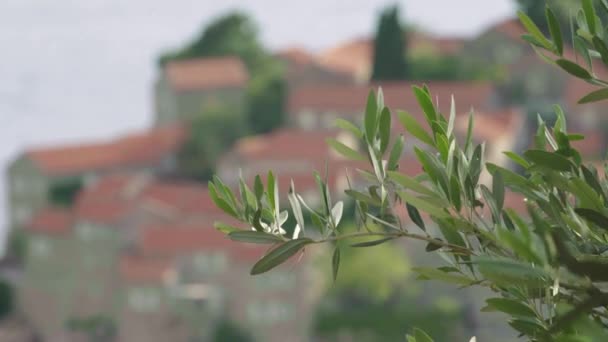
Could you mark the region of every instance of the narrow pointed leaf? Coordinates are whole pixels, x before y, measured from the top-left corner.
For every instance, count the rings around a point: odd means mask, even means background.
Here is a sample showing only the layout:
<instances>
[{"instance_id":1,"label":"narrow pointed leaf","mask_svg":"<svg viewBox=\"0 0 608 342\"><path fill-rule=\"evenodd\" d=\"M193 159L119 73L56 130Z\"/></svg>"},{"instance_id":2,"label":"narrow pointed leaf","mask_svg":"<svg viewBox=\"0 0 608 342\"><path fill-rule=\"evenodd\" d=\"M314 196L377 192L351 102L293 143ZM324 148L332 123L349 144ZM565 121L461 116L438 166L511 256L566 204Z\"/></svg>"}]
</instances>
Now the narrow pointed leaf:
<instances>
[{"instance_id":1,"label":"narrow pointed leaf","mask_svg":"<svg viewBox=\"0 0 608 342\"><path fill-rule=\"evenodd\" d=\"M428 133L418 122L412 115L407 112L403 111L398 111L397 114L401 123L408 133L409 132L413 136L422 142L434 147L435 145L434 141Z\"/></svg>"},{"instance_id":2,"label":"narrow pointed leaf","mask_svg":"<svg viewBox=\"0 0 608 342\"><path fill-rule=\"evenodd\" d=\"M406 202L406 206L408 213L408 215L412 221L413 222L419 227L423 230L426 230L426 228L423 220L417 208Z\"/></svg>"},{"instance_id":3,"label":"narrow pointed leaf","mask_svg":"<svg viewBox=\"0 0 608 342\"><path fill-rule=\"evenodd\" d=\"M337 279L340 263L340 250L337 246L334 250L332 257L332 272L334 283Z\"/></svg>"},{"instance_id":4,"label":"narrow pointed leaf","mask_svg":"<svg viewBox=\"0 0 608 342\"><path fill-rule=\"evenodd\" d=\"M343 156L347 158L353 160L364 161L367 159L357 151L336 140L337 139L329 138L326 141L332 148Z\"/></svg>"},{"instance_id":5,"label":"narrow pointed leaf","mask_svg":"<svg viewBox=\"0 0 608 342\"><path fill-rule=\"evenodd\" d=\"M384 107L381 112L379 120L379 124L380 146L380 155L384 154L388 146L390 141L391 119L391 114L388 107Z\"/></svg>"},{"instance_id":6,"label":"narrow pointed leaf","mask_svg":"<svg viewBox=\"0 0 608 342\"><path fill-rule=\"evenodd\" d=\"M363 137L363 132L355 125L349 121L340 118L335 121L336 126L342 129L346 130L350 132L358 138L359 138Z\"/></svg>"},{"instance_id":7,"label":"narrow pointed leaf","mask_svg":"<svg viewBox=\"0 0 608 342\"><path fill-rule=\"evenodd\" d=\"M590 93L586 95L577 102L580 104L585 104L589 103L596 102L608 99L608 88L603 88L598 90L597 90Z\"/></svg>"},{"instance_id":8,"label":"narrow pointed leaf","mask_svg":"<svg viewBox=\"0 0 608 342\"><path fill-rule=\"evenodd\" d=\"M546 9L546 15L548 24L552 39L556 49L557 54L561 56L563 53L563 42L561 29L558 21L555 15L551 9L548 6Z\"/></svg>"},{"instance_id":9,"label":"narrow pointed leaf","mask_svg":"<svg viewBox=\"0 0 608 342\"><path fill-rule=\"evenodd\" d=\"M412 86L416 98L426 117L427 121L429 125L437 120L437 114L434 106L431 99L430 95L425 91L417 86Z\"/></svg>"},{"instance_id":10,"label":"narrow pointed leaf","mask_svg":"<svg viewBox=\"0 0 608 342\"><path fill-rule=\"evenodd\" d=\"M556 153L553 153L541 150L529 150L524 153L525 157L529 160L540 166L553 169L559 171L570 171L574 166L572 162L566 158Z\"/></svg>"},{"instance_id":11,"label":"narrow pointed leaf","mask_svg":"<svg viewBox=\"0 0 608 342\"><path fill-rule=\"evenodd\" d=\"M598 226L599 227L608 230L608 217L607 217L603 214L597 211L592 209L582 208L576 208L575 211L577 214L592 222Z\"/></svg>"},{"instance_id":12,"label":"narrow pointed leaf","mask_svg":"<svg viewBox=\"0 0 608 342\"><path fill-rule=\"evenodd\" d=\"M239 231L235 231L228 234L229 238L234 241L245 242L249 243L262 244L273 244L285 241L278 236L262 232L241 230Z\"/></svg>"},{"instance_id":13,"label":"narrow pointed leaf","mask_svg":"<svg viewBox=\"0 0 608 342\"><path fill-rule=\"evenodd\" d=\"M587 80L592 78L592 76L589 72L589 71L577 64L571 61L564 59L558 59L556 62L558 66L559 66L564 70L570 74L579 78Z\"/></svg>"},{"instance_id":14,"label":"narrow pointed leaf","mask_svg":"<svg viewBox=\"0 0 608 342\"><path fill-rule=\"evenodd\" d=\"M391 151L388 162L388 170L392 171L397 169L399 164L399 161L403 152L404 143L404 139L403 135L400 135L395 142Z\"/></svg>"},{"instance_id":15,"label":"narrow pointed leaf","mask_svg":"<svg viewBox=\"0 0 608 342\"><path fill-rule=\"evenodd\" d=\"M513 316L528 317L536 318L535 312L527 305L523 303L513 299L503 298L491 298L486 300L487 306L490 309L503 312ZM491 310L485 309L484 311L489 311Z\"/></svg>"},{"instance_id":16,"label":"narrow pointed leaf","mask_svg":"<svg viewBox=\"0 0 608 342\"><path fill-rule=\"evenodd\" d=\"M429 214L439 218L445 218L451 216L442 208L438 207L423 199L412 195L406 192L401 191L397 194L405 201L409 203L418 209L428 213Z\"/></svg>"},{"instance_id":17,"label":"narrow pointed leaf","mask_svg":"<svg viewBox=\"0 0 608 342\"><path fill-rule=\"evenodd\" d=\"M527 30L543 47L547 49L551 49L551 43L544 35L535 23L522 11L518 11L517 14L521 22Z\"/></svg>"},{"instance_id":18,"label":"narrow pointed leaf","mask_svg":"<svg viewBox=\"0 0 608 342\"><path fill-rule=\"evenodd\" d=\"M255 275L264 273L274 268L288 260L289 258L297 253L307 245L313 243L312 239L302 238L300 239L292 240L288 241L273 249L255 264L251 270L251 275Z\"/></svg>"},{"instance_id":19,"label":"narrow pointed leaf","mask_svg":"<svg viewBox=\"0 0 608 342\"><path fill-rule=\"evenodd\" d=\"M364 120L366 136L366 139L369 144L373 143L376 134L377 124L377 115L378 109L376 100L376 96L374 94L373 90L370 90L368 97L365 115Z\"/></svg>"},{"instance_id":20,"label":"narrow pointed leaf","mask_svg":"<svg viewBox=\"0 0 608 342\"><path fill-rule=\"evenodd\" d=\"M370 247L382 244L389 241L394 239L394 237L388 237L380 239L358 243L352 244L351 247Z\"/></svg>"}]
</instances>

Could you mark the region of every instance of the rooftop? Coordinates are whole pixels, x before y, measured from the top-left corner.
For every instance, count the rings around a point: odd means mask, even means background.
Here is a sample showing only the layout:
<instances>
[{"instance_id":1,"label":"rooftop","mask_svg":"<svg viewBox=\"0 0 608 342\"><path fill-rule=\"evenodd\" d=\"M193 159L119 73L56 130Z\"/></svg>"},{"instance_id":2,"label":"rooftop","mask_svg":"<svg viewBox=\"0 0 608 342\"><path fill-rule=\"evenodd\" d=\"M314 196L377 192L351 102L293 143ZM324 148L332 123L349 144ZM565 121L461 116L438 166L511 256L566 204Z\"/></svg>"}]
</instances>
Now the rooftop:
<instances>
[{"instance_id":1,"label":"rooftop","mask_svg":"<svg viewBox=\"0 0 608 342\"><path fill-rule=\"evenodd\" d=\"M239 58L230 56L225 57L213 57L169 62L165 69L166 78L173 89L179 91L194 91L220 88L245 87L249 77L246 67Z\"/></svg>"},{"instance_id":2,"label":"rooftop","mask_svg":"<svg viewBox=\"0 0 608 342\"><path fill-rule=\"evenodd\" d=\"M73 220L71 211L63 208L46 208L37 212L31 219L26 227L30 231L38 233L51 234L63 234L70 231L72 222Z\"/></svg>"},{"instance_id":3,"label":"rooftop","mask_svg":"<svg viewBox=\"0 0 608 342\"><path fill-rule=\"evenodd\" d=\"M176 152L186 138L186 130L180 126L168 126L155 128L123 137L116 140L104 142L28 150L25 155L43 172L50 175L72 175L92 171L97 171L137 165L153 165L159 162L168 154Z\"/></svg>"}]
</instances>

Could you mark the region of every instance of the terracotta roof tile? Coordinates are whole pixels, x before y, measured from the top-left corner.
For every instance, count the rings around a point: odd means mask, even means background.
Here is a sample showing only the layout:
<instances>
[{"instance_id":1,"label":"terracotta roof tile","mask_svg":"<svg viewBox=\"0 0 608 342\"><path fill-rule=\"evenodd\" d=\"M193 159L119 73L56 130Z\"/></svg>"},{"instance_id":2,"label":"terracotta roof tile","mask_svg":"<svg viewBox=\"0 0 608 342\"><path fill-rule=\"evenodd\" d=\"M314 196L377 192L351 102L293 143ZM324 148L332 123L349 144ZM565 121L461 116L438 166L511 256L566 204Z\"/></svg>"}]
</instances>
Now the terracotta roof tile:
<instances>
[{"instance_id":1,"label":"terracotta roof tile","mask_svg":"<svg viewBox=\"0 0 608 342\"><path fill-rule=\"evenodd\" d=\"M330 49L322 53L317 59L320 64L330 69L351 74L358 79L368 79L371 71L371 67L373 56L373 40L366 38L360 38L343 44Z\"/></svg>"},{"instance_id":2,"label":"terracotta roof tile","mask_svg":"<svg viewBox=\"0 0 608 342\"><path fill-rule=\"evenodd\" d=\"M287 48L276 53L276 56L282 59L294 64L303 65L310 64L314 62L314 56L308 51L302 48L298 47Z\"/></svg>"},{"instance_id":3,"label":"terracotta roof tile","mask_svg":"<svg viewBox=\"0 0 608 342\"><path fill-rule=\"evenodd\" d=\"M220 88L245 87L249 77L246 67L240 59L236 57L212 57L208 58L169 62L164 71L170 85L177 91L194 91Z\"/></svg>"},{"instance_id":4,"label":"terracotta roof tile","mask_svg":"<svg viewBox=\"0 0 608 342\"><path fill-rule=\"evenodd\" d=\"M186 132L184 128L179 126L156 127L148 131L127 136L117 140L109 142L30 150L26 152L26 156L32 160L36 166L46 173L52 175L69 175L92 171L104 170L134 165L151 165L157 163L168 154L176 151L182 144L186 137Z\"/></svg>"},{"instance_id":5,"label":"terracotta roof tile","mask_svg":"<svg viewBox=\"0 0 608 342\"><path fill-rule=\"evenodd\" d=\"M413 31L408 34L408 49L412 51L417 51L429 50L434 53L441 55L451 55L459 53L463 48L466 41L464 38L456 37L438 37L431 34L419 31Z\"/></svg>"},{"instance_id":6,"label":"terracotta roof tile","mask_svg":"<svg viewBox=\"0 0 608 342\"><path fill-rule=\"evenodd\" d=\"M241 139L235 144L234 151L240 158L252 161L263 159L284 160L315 160L319 159L324 160L330 155L330 150L326 142L327 138L337 138L338 132L334 130L326 131L307 131L295 129L280 129L271 133L263 135L248 137Z\"/></svg>"},{"instance_id":7,"label":"terracotta roof tile","mask_svg":"<svg viewBox=\"0 0 608 342\"><path fill-rule=\"evenodd\" d=\"M411 112L420 112L418 103L411 89L413 85L422 86L420 82L387 82L376 84L372 86L358 85L335 85L303 87L292 92L288 99L288 111L293 115L305 110L356 114L364 112L366 101L370 88L382 87L386 104L393 110L407 110ZM434 102L438 97L441 110L447 111L450 107L451 95L454 95L458 110L467 110L472 107L478 110L482 110L489 107L493 93L493 86L486 82L428 82Z\"/></svg>"},{"instance_id":8,"label":"terracotta roof tile","mask_svg":"<svg viewBox=\"0 0 608 342\"><path fill-rule=\"evenodd\" d=\"M494 31L502 34L512 39L517 40L521 40L521 35L528 33L518 19L514 18L508 18L490 27L487 31Z\"/></svg>"},{"instance_id":9,"label":"terracotta roof tile","mask_svg":"<svg viewBox=\"0 0 608 342\"><path fill-rule=\"evenodd\" d=\"M247 261L254 261L263 255L265 248L258 245L246 244L232 241L224 234L211 227L204 227L193 225L171 225L160 225L144 227L140 238L139 245L141 252L147 256L157 256L172 257L181 254L189 254L194 252L207 251L224 251L235 259Z\"/></svg>"},{"instance_id":10,"label":"terracotta roof tile","mask_svg":"<svg viewBox=\"0 0 608 342\"><path fill-rule=\"evenodd\" d=\"M70 231L73 220L72 214L70 210L62 208L46 208L37 212L31 219L26 227L30 231L38 233L51 234L63 234Z\"/></svg>"}]
</instances>

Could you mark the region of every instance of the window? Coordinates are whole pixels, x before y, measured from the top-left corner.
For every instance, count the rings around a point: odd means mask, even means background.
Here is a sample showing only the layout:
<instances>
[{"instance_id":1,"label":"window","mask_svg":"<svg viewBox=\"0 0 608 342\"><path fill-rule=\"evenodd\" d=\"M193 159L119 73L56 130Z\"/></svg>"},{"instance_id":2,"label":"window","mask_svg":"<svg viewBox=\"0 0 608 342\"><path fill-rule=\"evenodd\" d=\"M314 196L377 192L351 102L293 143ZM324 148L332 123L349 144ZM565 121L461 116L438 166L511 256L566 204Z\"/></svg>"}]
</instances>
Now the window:
<instances>
[{"instance_id":1,"label":"window","mask_svg":"<svg viewBox=\"0 0 608 342\"><path fill-rule=\"evenodd\" d=\"M298 121L297 123L300 129L309 130L316 128L316 120L315 113L311 111L303 111L299 113L298 114L297 119Z\"/></svg>"},{"instance_id":2,"label":"window","mask_svg":"<svg viewBox=\"0 0 608 342\"><path fill-rule=\"evenodd\" d=\"M295 280L295 276L293 273L274 271L276 272L267 273L254 277L253 280L254 280L256 289L261 290L288 290L294 287L296 282Z\"/></svg>"},{"instance_id":3,"label":"window","mask_svg":"<svg viewBox=\"0 0 608 342\"><path fill-rule=\"evenodd\" d=\"M160 303L160 297L159 293L155 289L149 288L134 288L129 290L128 295L128 304L131 309L137 312L145 313L146 312L152 312L158 310Z\"/></svg>"},{"instance_id":4,"label":"window","mask_svg":"<svg viewBox=\"0 0 608 342\"><path fill-rule=\"evenodd\" d=\"M19 206L15 208L15 213L14 211L16 223L21 224L23 224L30 218L31 214L31 208L22 206Z\"/></svg>"},{"instance_id":5,"label":"window","mask_svg":"<svg viewBox=\"0 0 608 342\"><path fill-rule=\"evenodd\" d=\"M212 254L198 254L193 257L193 265L197 272L207 274L211 274L219 272L225 268L227 261L223 253L214 253Z\"/></svg>"},{"instance_id":6,"label":"window","mask_svg":"<svg viewBox=\"0 0 608 342\"><path fill-rule=\"evenodd\" d=\"M77 227L77 235L81 240L86 241L93 241L97 240L102 239L106 236L106 231L101 227L89 222L81 222Z\"/></svg>"},{"instance_id":7,"label":"window","mask_svg":"<svg viewBox=\"0 0 608 342\"><path fill-rule=\"evenodd\" d=\"M279 301L252 301L247 307L247 317L250 322L254 323L271 324L293 320L296 313L292 304Z\"/></svg>"},{"instance_id":8,"label":"window","mask_svg":"<svg viewBox=\"0 0 608 342\"><path fill-rule=\"evenodd\" d=\"M29 245L30 251L32 256L41 258L49 256L51 248L50 243L51 242L46 239L41 237L35 237L31 239L30 240Z\"/></svg>"},{"instance_id":9,"label":"window","mask_svg":"<svg viewBox=\"0 0 608 342\"><path fill-rule=\"evenodd\" d=\"M13 184L13 192L16 194L23 194L27 192L28 190L28 182L22 177L14 177Z\"/></svg>"}]
</instances>

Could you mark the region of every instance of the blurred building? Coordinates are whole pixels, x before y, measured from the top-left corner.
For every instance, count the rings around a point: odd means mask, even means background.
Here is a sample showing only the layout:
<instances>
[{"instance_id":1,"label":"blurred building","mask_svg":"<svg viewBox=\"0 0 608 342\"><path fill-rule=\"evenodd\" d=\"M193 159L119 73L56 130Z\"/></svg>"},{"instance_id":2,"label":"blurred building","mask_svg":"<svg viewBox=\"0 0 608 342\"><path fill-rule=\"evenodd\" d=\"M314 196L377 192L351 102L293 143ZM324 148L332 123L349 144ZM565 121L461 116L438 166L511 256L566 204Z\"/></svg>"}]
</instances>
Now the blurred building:
<instances>
[{"instance_id":1,"label":"blurred building","mask_svg":"<svg viewBox=\"0 0 608 342\"><path fill-rule=\"evenodd\" d=\"M266 251L258 246L232 242L212 226L214 219L228 220L214 206L208 196L206 187L192 183L165 183L144 175L122 175L107 176L80 192L75 207L68 209L49 208L39 211L27 226L29 247L25 260L25 271L19 289L20 309L33 327L46 341L66 341L70 335L68 322L95 316L112 318L117 328L117 340L123 341L188 341L192 338L209 339L215 325L226 316L242 325L264 341L284 341L285 334L295 334L305 340L314 301L310 292L310 269L305 262L296 266L287 266L259 277L250 277L248 270Z\"/></svg>"},{"instance_id":2,"label":"blurred building","mask_svg":"<svg viewBox=\"0 0 608 342\"><path fill-rule=\"evenodd\" d=\"M241 60L235 57L213 57L179 61L171 61L162 69L161 74L155 86L155 99L156 115L155 122L161 125L169 123L182 122L193 119L210 109L227 106L236 111L244 111L246 103L246 88L249 77L246 67Z\"/></svg>"}]
</instances>

